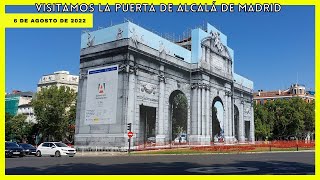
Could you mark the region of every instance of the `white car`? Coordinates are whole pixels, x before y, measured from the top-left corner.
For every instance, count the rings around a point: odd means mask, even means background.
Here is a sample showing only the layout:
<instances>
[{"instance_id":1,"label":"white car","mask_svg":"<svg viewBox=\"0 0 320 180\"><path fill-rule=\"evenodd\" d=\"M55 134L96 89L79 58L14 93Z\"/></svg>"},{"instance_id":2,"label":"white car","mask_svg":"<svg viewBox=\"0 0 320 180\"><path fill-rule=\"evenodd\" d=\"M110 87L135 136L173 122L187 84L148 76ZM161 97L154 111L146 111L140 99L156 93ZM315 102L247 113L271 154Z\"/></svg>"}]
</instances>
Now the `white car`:
<instances>
[{"instance_id":1,"label":"white car","mask_svg":"<svg viewBox=\"0 0 320 180\"><path fill-rule=\"evenodd\" d=\"M65 144L60 142L43 142L45 143L41 143L37 148L36 152L36 156L40 157L43 156L54 156L59 157L63 155L69 156L73 157L76 153L76 150L73 148L69 147Z\"/></svg>"}]
</instances>

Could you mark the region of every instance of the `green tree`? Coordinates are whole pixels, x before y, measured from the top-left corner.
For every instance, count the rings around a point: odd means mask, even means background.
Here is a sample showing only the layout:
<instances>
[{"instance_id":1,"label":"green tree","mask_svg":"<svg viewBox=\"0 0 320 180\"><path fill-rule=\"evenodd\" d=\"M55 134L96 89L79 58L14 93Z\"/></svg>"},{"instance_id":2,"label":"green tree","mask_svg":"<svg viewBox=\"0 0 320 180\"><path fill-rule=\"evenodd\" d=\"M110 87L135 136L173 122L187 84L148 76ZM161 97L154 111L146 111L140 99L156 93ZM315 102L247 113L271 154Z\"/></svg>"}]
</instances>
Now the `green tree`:
<instances>
[{"instance_id":1,"label":"green tree","mask_svg":"<svg viewBox=\"0 0 320 180\"><path fill-rule=\"evenodd\" d=\"M315 101L310 102L312 103L307 103L306 106L304 114L304 123L305 131L308 132L314 132L315 130Z\"/></svg>"},{"instance_id":2,"label":"green tree","mask_svg":"<svg viewBox=\"0 0 320 180\"><path fill-rule=\"evenodd\" d=\"M33 125L34 124L26 121L26 116L21 114L15 116L9 115L11 114L6 114L5 118L5 139L9 141L20 141L18 142L26 141L28 136L30 135L30 132Z\"/></svg>"},{"instance_id":3,"label":"green tree","mask_svg":"<svg viewBox=\"0 0 320 180\"><path fill-rule=\"evenodd\" d=\"M74 113L73 107L76 101L76 94L73 90L68 87L63 86L59 87L55 86L50 86L52 87L42 89L40 92L36 93L35 97L31 102L34 109L35 114L37 118L39 130L43 137L49 140L63 140L67 135L69 125L72 120L68 119L73 117L72 113Z\"/></svg>"},{"instance_id":4,"label":"green tree","mask_svg":"<svg viewBox=\"0 0 320 180\"><path fill-rule=\"evenodd\" d=\"M76 113L76 103L72 105L71 106L69 112L68 122L67 137L66 137L69 142L72 142L74 138L75 131L75 127Z\"/></svg>"},{"instance_id":5,"label":"green tree","mask_svg":"<svg viewBox=\"0 0 320 180\"><path fill-rule=\"evenodd\" d=\"M265 136L271 137L274 139L284 139L290 136L294 136L299 138L303 138L307 133L314 132L314 102L310 103L305 102L302 98L298 98L284 99L280 99L273 101L269 101L262 105L255 105L254 111L255 113L255 129L256 137L263 140Z\"/></svg>"},{"instance_id":6,"label":"green tree","mask_svg":"<svg viewBox=\"0 0 320 180\"><path fill-rule=\"evenodd\" d=\"M188 106L187 99L184 94L180 93L181 94L177 94L173 99L172 106L173 110L172 119L172 137L173 139L182 133L186 133L187 131L187 122L188 110Z\"/></svg>"},{"instance_id":7,"label":"green tree","mask_svg":"<svg viewBox=\"0 0 320 180\"><path fill-rule=\"evenodd\" d=\"M271 118L272 114L270 111L269 113L266 105L261 105L257 104L259 105L254 105L254 110L255 128L255 135L257 139L263 140L268 137L269 138L271 137L272 133L273 122L271 120L274 118Z\"/></svg>"}]
</instances>

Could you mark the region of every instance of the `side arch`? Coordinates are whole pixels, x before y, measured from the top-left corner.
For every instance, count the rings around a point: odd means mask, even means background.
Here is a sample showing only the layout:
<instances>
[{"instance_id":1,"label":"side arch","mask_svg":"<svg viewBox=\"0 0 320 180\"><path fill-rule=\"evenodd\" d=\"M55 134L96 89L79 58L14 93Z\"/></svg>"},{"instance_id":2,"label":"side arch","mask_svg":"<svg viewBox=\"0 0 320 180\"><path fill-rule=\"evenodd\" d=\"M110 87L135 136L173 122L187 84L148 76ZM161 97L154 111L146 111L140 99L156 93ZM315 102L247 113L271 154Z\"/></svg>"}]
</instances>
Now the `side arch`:
<instances>
[{"instance_id":1,"label":"side arch","mask_svg":"<svg viewBox=\"0 0 320 180\"><path fill-rule=\"evenodd\" d=\"M222 100L219 96L215 96L212 102L212 107L211 132L211 141L216 142L224 142L224 110L225 108Z\"/></svg>"},{"instance_id":2,"label":"side arch","mask_svg":"<svg viewBox=\"0 0 320 180\"><path fill-rule=\"evenodd\" d=\"M187 143L188 139L187 137L188 135L188 121L189 119L188 114L189 108L188 99L186 95L180 90L174 90L174 91L170 93L169 99L168 114L168 118L167 120L169 128L168 127L169 141L171 142L180 143Z\"/></svg>"}]
</instances>

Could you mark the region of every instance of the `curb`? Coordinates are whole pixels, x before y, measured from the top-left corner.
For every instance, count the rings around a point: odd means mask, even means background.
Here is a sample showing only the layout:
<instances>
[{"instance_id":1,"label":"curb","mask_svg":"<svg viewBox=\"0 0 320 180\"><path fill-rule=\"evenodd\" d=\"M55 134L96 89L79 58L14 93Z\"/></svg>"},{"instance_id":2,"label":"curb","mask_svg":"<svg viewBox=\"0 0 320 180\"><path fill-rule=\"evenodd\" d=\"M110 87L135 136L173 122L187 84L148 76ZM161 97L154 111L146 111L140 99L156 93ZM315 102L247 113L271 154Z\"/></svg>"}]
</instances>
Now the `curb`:
<instances>
[{"instance_id":1,"label":"curb","mask_svg":"<svg viewBox=\"0 0 320 180\"><path fill-rule=\"evenodd\" d=\"M252 152L242 152L224 153L195 153L177 154L157 154L139 153L134 153L128 154L127 152L123 153L124 152L119 152L105 153L107 152L101 153L97 152L93 152L87 153L89 152L81 153L77 153L76 157L99 157L103 156L108 157L127 156L168 156L175 155L173 156L182 155L212 155L231 154L261 154L266 153L264 154L271 153L290 153L309 152L315 152L315 150L302 150L300 151L270 151ZM147 150L146 152L148 152Z\"/></svg>"}]
</instances>

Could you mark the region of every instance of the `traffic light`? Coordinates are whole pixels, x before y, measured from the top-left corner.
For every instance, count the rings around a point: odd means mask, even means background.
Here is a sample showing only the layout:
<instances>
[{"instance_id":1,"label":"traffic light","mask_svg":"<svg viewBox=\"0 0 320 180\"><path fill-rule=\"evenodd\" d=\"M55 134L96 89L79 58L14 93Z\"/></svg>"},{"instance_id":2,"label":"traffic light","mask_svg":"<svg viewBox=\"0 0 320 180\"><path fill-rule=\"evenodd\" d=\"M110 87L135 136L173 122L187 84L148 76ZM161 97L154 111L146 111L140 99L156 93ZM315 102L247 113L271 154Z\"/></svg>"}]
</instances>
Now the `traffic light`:
<instances>
[{"instance_id":1,"label":"traffic light","mask_svg":"<svg viewBox=\"0 0 320 180\"><path fill-rule=\"evenodd\" d=\"M131 131L131 124L133 123L128 123L127 126L127 130L130 131Z\"/></svg>"}]
</instances>

